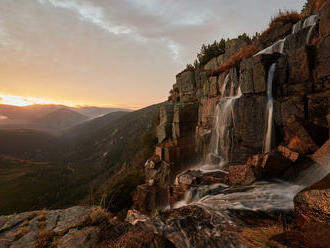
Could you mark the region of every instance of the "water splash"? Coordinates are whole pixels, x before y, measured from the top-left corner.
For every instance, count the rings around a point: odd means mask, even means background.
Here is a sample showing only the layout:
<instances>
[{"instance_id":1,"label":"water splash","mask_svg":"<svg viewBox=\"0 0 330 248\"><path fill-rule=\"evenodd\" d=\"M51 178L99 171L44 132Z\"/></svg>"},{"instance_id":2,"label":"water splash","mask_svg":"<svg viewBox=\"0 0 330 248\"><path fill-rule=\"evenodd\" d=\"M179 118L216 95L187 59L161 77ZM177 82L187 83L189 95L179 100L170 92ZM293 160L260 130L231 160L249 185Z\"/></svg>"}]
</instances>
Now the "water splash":
<instances>
[{"instance_id":1,"label":"water splash","mask_svg":"<svg viewBox=\"0 0 330 248\"><path fill-rule=\"evenodd\" d=\"M268 114L267 122L267 126L265 138L264 147L264 152L266 153L270 152L272 143L273 125L273 103L272 88L274 75L276 68L276 63L273 63L270 67L269 69L267 83L267 100L268 98L267 105L267 116Z\"/></svg>"}]
</instances>

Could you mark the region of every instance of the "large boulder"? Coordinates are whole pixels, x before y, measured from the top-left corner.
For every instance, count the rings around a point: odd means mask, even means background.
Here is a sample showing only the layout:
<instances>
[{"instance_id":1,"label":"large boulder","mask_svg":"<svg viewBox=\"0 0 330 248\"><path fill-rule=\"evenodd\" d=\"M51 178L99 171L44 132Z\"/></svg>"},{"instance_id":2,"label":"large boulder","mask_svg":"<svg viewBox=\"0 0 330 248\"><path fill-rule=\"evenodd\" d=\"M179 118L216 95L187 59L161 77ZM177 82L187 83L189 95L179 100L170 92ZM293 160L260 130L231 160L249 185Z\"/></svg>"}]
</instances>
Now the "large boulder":
<instances>
[{"instance_id":1,"label":"large boulder","mask_svg":"<svg viewBox=\"0 0 330 248\"><path fill-rule=\"evenodd\" d=\"M247 165L252 168L255 174L258 179L266 179L276 177L280 177L283 173L283 172L289 168L291 164L291 160L290 160L283 156L281 152L277 151L273 151L265 154L261 154L255 155L249 158L247 162Z\"/></svg>"},{"instance_id":2,"label":"large boulder","mask_svg":"<svg viewBox=\"0 0 330 248\"><path fill-rule=\"evenodd\" d=\"M291 150L299 153L300 154L310 154L315 152L318 148L318 147L315 141L311 135L311 130L307 128L308 127L304 125L304 121L293 120L293 121L290 120L289 122L285 124L284 129L285 135L284 139L287 143L287 147Z\"/></svg>"},{"instance_id":3,"label":"large boulder","mask_svg":"<svg viewBox=\"0 0 330 248\"><path fill-rule=\"evenodd\" d=\"M253 169L253 168L246 164L242 164L244 165L233 165L229 166L229 183L232 185L247 185L251 184L257 180L255 173Z\"/></svg>"},{"instance_id":4,"label":"large boulder","mask_svg":"<svg viewBox=\"0 0 330 248\"><path fill-rule=\"evenodd\" d=\"M327 224L330 223L330 173L325 178L309 187L300 192L295 196L294 201L294 206L295 212L297 219L298 225L303 225L314 222Z\"/></svg>"},{"instance_id":5,"label":"large boulder","mask_svg":"<svg viewBox=\"0 0 330 248\"><path fill-rule=\"evenodd\" d=\"M320 165L324 168L330 170L330 139L325 143L324 143L322 147L315 152L311 157L316 163Z\"/></svg>"}]
</instances>

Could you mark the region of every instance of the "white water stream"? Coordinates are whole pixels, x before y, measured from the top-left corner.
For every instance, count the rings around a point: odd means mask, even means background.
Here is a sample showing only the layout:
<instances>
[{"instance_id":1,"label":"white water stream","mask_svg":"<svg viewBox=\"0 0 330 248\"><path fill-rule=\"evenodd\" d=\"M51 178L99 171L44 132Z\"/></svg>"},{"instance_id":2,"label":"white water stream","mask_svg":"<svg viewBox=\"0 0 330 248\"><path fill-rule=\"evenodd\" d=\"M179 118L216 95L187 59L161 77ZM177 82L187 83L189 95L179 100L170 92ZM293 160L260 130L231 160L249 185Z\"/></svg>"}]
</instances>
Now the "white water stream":
<instances>
[{"instance_id":1,"label":"white water stream","mask_svg":"<svg viewBox=\"0 0 330 248\"><path fill-rule=\"evenodd\" d=\"M316 164L305 171L301 171L294 182L275 181L267 182L257 182L248 186L229 186L222 184L205 185L198 187L191 188L186 192L185 199L176 204L175 208L181 207L185 205L197 205L214 213L219 214L225 209L271 210L288 210L293 208L293 197L302 189L318 181L330 172L330 160L327 167L321 167ZM233 122L235 102L242 96L240 87L235 95L232 84L229 97L225 97L226 88L231 81L228 74L220 90L222 98L219 102L216 108L214 127L211 139L211 151L212 155L218 157L221 161L220 165L200 165L190 170L199 170L202 172L208 172L221 170L223 165L229 161L228 155L230 152L232 129L235 128ZM272 92L274 75L276 70L276 62L269 67L267 82L267 110L266 129L264 145L264 152L266 153L270 151L272 147L273 125L273 99ZM308 33L306 39L306 45L310 42L311 36L317 22L317 16L312 16L295 24L292 31L293 36L301 30L309 27ZM278 53L283 54L286 37L261 51L255 55Z\"/></svg>"},{"instance_id":2,"label":"white water stream","mask_svg":"<svg viewBox=\"0 0 330 248\"><path fill-rule=\"evenodd\" d=\"M272 92L274 75L276 68L276 63L273 63L270 67L269 69L267 81L267 126L265 138L264 147L264 153L269 153L272 147L273 126L273 99Z\"/></svg>"}]
</instances>

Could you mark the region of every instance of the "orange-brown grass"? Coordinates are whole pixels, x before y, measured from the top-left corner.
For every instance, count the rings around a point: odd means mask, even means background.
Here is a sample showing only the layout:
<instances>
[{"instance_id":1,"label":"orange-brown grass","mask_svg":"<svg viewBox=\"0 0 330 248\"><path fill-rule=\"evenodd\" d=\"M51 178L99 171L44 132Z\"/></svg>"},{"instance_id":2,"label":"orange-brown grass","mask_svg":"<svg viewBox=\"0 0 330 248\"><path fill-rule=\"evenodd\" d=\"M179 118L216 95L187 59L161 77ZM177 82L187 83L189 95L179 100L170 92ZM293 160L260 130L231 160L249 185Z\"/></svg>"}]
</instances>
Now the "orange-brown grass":
<instances>
[{"instance_id":1,"label":"orange-brown grass","mask_svg":"<svg viewBox=\"0 0 330 248\"><path fill-rule=\"evenodd\" d=\"M262 49L258 46L254 44L251 44L251 45L243 47L235 54L228 59L222 64L212 72L212 75L216 75L227 71L231 68L237 66L240 62L241 60L246 59L252 56Z\"/></svg>"},{"instance_id":2,"label":"orange-brown grass","mask_svg":"<svg viewBox=\"0 0 330 248\"><path fill-rule=\"evenodd\" d=\"M319 37L317 37L313 39L311 43L312 46L314 46L322 39Z\"/></svg>"},{"instance_id":3,"label":"orange-brown grass","mask_svg":"<svg viewBox=\"0 0 330 248\"><path fill-rule=\"evenodd\" d=\"M41 230L39 233L37 238L35 242L35 248L47 248L56 247L55 243L54 245L53 243L55 236L56 238L56 233L52 230Z\"/></svg>"},{"instance_id":4,"label":"orange-brown grass","mask_svg":"<svg viewBox=\"0 0 330 248\"><path fill-rule=\"evenodd\" d=\"M330 0L310 0L307 5L306 8L311 12L309 13L314 13L319 10L326 4L329 2L330 2Z\"/></svg>"},{"instance_id":5,"label":"orange-brown grass","mask_svg":"<svg viewBox=\"0 0 330 248\"><path fill-rule=\"evenodd\" d=\"M281 11L281 9L278 13L278 15L272 18L270 23L269 26L271 27L279 23L283 25L284 24L290 23L294 24L298 22L298 21L307 17L305 14L299 13L296 11L287 11L289 10Z\"/></svg>"},{"instance_id":6,"label":"orange-brown grass","mask_svg":"<svg viewBox=\"0 0 330 248\"><path fill-rule=\"evenodd\" d=\"M270 20L269 27L260 35L262 36L266 35L274 30L280 26L290 23L293 24L297 23L299 20L303 19L308 16L307 15L303 13L299 13L296 11L291 11L285 10L287 11L282 11L280 10L276 16L272 17L271 22Z\"/></svg>"},{"instance_id":7,"label":"orange-brown grass","mask_svg":"<svg viewBox=\"0 0 330 248\"><path fill-rule=\"evenodd\" d=\"M18 240L26 234L30 232L30 229L26 226L22 226L24 227L21 227L16 231L15 236L15 240Z\"/></svg>"},{"instance_id":8,"label":"orange-brown grass","mask_svg":"<svg viewBox=\"0 0 330 248\"><path fill-rule=\"evenodd\" d=\"M265 248L272 247L270 239L274 236L278 234L280 234L284 232L283 227L279 225L271 225L273 226L264 227L248 228L244 228L242 232L242 237L249 243L249 247L258 248Z\"/></svg>"}]
</instances>

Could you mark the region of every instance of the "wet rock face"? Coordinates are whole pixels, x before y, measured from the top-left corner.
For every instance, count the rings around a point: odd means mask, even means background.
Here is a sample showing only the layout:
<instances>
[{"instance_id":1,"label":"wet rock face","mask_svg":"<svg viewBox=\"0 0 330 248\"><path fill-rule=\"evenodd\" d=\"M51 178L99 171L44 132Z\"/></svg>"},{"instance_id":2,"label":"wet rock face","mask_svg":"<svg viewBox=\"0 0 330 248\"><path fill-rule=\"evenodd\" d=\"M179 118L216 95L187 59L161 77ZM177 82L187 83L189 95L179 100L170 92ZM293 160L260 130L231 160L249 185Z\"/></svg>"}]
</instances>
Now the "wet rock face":
<instances>
[{"instance_id":1,"label":"wet rock face","mask_svg":"<svg viewBox=\"0 0 330 248\"><path fill-rule=\"evenodd\" d=\"M218 248L223 247L247 247L246 242L242 240L239 234L239 227L235 224L230 224L230 218L226 214L222 215L212 215L208 213L208 211L196 206L189 206L178 209L172 210L168 212L161 213L158 217L153 218L143 222L138 223L138 225L147 230L153 230L157 233L161 233L177 248L183 248L212 247ZM220 226L215 223L222 223Z\"/></svg>"},{"instance_id":2,"label":"wet rock face","mask_svg":"<svg viewBox=\"0 0 330 248\"><path fill-rule=\"evenodd\" d=\"M330 173L325 178L309 187L300 192L295 196L294 200L295 212L297 219L298 224L302 226L309 223L319 223L330 224L330 204L329 206L330 198Z\"/></svg>"},{"instance_id":3,"label":"wet rock face","mask_svg":"<svg viewBox=\"0 0 330 248\"><path fill-rule=\"evenodd\" d=\"M193 197L195 188L197 192L198 187L217 184L229 184L229 177L227 172L222 171L208 172L204 173L199 170L189 170L178 175L173 186L168 187L168 196L169 202L171 207L173 207L175 203L183 199L189 192ZM206 187L205 188L204 192L198 191L200 197L203 193L205 195L209 194L213 189ZM190 201L192 199L184 199L186 200Z\"/></svg>"},{"instance_id":4,"label":"wet rock face","mask_svg":"<svg viewBox=\"0 0 330 248\"><path fill-rule=\"evenodd\" d=\"M193 170L189 170L184 173L178 176L176 180L176 184L181 186L186 189L190 187L204 185L209 185L213 184L218 183L228 184L228 174L222 171L218 171L212 172L203 173L199 170L195 171Z\"/></svg>"},{"instance_id":5,"label":"wet rock face","mask_svg":"<svg viewBox=\"0 0 330 248\"><path fill-rule=\"evenodd\" d=\"M161 143L172 136L172 132L173 112L173 104L169 103L161 107L160 112L160 123L157 128L157 134L158 142Z\"/></svg>"},{"instance_id":6,"label":"wet rock face","mask_svg":"<svg viewBox=\"0 0 330 248\"><path fill-rule=\"evenodd\" d=\"M240 80L241 90L243 94L252 94L265 93L267 88L267 77L269 68L271 64L279 58L280 54L261 54L242 61L240 65Z\"/></svg>"},{"instance_id":7,"label":"wet rock face","mask_svg":"<svg viewBox=\"0 0 330 248\"><path fill-rule=\"evenodd\" d=\"M264 138L266 130L266 107L267 98L264 96L243 96L237 100L233 107L233 119L232 130L233 134L229 136L230 140L227 142L228 146L228 157L230 162L235 163L244 163L251 155L261 153L263 149L264 143ZM250 111L251 108L254 111Z\"/></svg>"}]
</instances>

